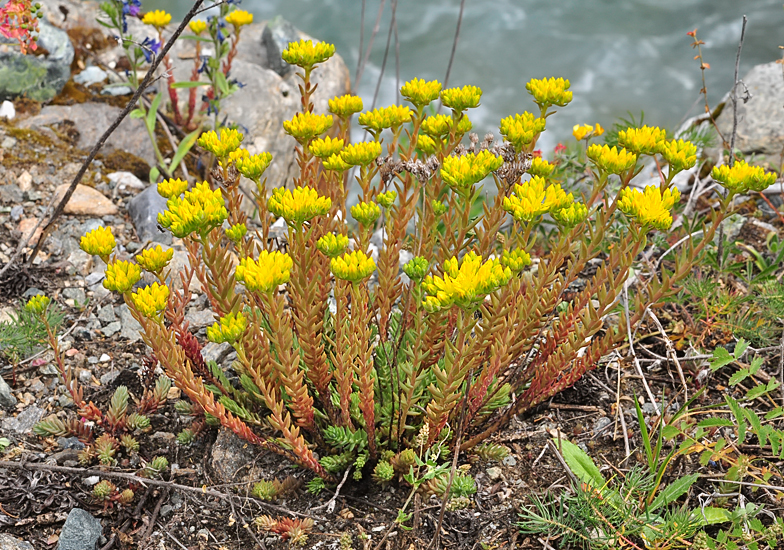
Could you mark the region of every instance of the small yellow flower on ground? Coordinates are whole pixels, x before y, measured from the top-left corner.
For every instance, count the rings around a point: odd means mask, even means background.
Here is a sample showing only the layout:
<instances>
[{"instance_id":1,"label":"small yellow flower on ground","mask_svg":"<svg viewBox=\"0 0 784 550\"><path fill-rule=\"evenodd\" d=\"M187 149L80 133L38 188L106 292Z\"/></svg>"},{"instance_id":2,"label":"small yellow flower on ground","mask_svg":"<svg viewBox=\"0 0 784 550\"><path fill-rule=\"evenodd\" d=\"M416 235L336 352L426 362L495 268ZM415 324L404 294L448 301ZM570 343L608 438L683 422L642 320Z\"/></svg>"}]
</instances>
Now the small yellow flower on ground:
<instances>
[{"instance_id":1,"label":"small yellow flower on ground","mask_svg":"<svg viewBox=\"0 0 784 550\"><path fill-rule=\"evenodd\" d=\"M46 310L51 302L51 299L45 295L40 294L31 297L25 305L25 310L36 315L42 315Z\"/></svg>"},{"instance_id":2,"label":"small yellow flower on ground","mask_svg":"<svg viewBox=\"0 0 784 550\"><path fill-rule=\"evenodd\" d=\"M158 222L164 227L169 229L173 235L179 238L183 238L195 232L206 233L222 224L228 215L220 189L211 190L207 182L202 182L189 191L181 198L175 198L167 201L167 210L158 215Z\"/></svg>"},{"instance_id":3,"label":"small yellow flower on ground","mask_svg":"<svg viewBox=\"0 0 784 550\"><path fill-rule=\"evenodd\" d=\"M532 261L529 253L522 249L517 249L504 251L500 259L501 266L511 269L510 270L514 273L518 273L523 270L526 266L531 265Z\"/></svg>"},{"instance_id":4,"label":"small yellow flower on ground","mask_svg":"<svg viewBox=\"0 0 784 550\"><path fill-rule=\"evenodd\" d=\"M253 23L253 14L241 9L234 9L225 19L226 23L233 25L236 28Z\"/></svg>"},{"instance_id":5,"label":"small yellow flower on ground","mask_svg":"<svg viewBox=\"0 0 784 550\"><path fill-rule=\"evenodd\" d=\"M213 154L220 159L224 159L232 152L238 149L244 137L237 129L229 129L225 128L220 130L220 136L214 131L207 131L199 137L197 144Z\"/></svg>"},{"instance_id":6,"label":"small yellow flower on ground","mask_svg":"<svg viewBox=\"0 0 784 550\"><path fill-rule=\"evenodd\" d=\"M483 150L478 153L470 153L460 156L451 156L444 158L443 165L440 172L442 178L454 191L466 197L473 186L481 181L492 172L499 169L503 163L503 158L495 156L489 150Z\"/></svg>"},{"instance_id":7,"label":"small yellow flower on ground","mask_svg":"<svg viewBox=\"0 0 784 550\"><path fill-rule=\"evenodd\" d=\"M372 226L381 214L379 205L374 202L360 202L350 208L351 216L362 225L367 226Z\"/></svg>"},{"instance_id":8,"label":"small yellow flower on ground","mask_svg":"<svg viewBox=\"0 0 784 550\"><path fill-rule=\"evenodd\" d=\"M404 273L411 279L415 281L421 281L427 274L429 270L429 261L424 257L418 256L413 258L403 266Z\"/></svg>"},{"instance_id":9,"label":"small yellow flower on ground","mask_svg":"<svg viewBox=\"0 0 784 550\"><path fill-rule=\"evenodd\" d=\"M348 236L341 234L329 233L319 238L316 244L319 251L331 258L337 257L342 254L348 246L349 242Z\"/></svg>"},{"instance_id":10,"label":"small yellow flower on ground","mask_svg":"<svg viewBox=\"0 0 784 550\"><path fill-rule=\"evenodd\" d=\"M586 155L601 171L613 174L621 174L635 166L637 159L636 155L622 148L619 150L615 146L611 148L605 145L592 144L587 150Z\"/></svg>"},{"instance_id":11,"label":"small yellow flower on ground","mask_svg":"<svg viewBox=\"0 0 784 550\"><path fill-rule=\"evenodd\" d=\"M155 248L147 249L138 254L136 257L137 262L146 270L152 273L159 273L171 260L173 258L174 250L170 248L169 250L164 251L161 245L157 245Z\"/></svg>"},{"instance_id":12,"label":"small yellow flower on ground","mask_svg":"<svg viewBox=\"0 0 784 550\"><path fill-rule=\"evenodd\" d=\"M585 220L588 213L588 209L584 204L577 202L573 202L573 203L563 208L551 211L551 215L556 223L565 228L571 228L576 226Z\"/></svg>"},{"instance_id":13,"label":"small yellow flower on ground","mask_svg":"<svg viewBox=\"0 0 784 550\"><path fill-rule=\"evenodd\" d=\"M226 234L227 238L236 244L240 242L247 233L247 227L244 223L240 223L231 226L226 230Z\"/></svg>"}]
</instances>

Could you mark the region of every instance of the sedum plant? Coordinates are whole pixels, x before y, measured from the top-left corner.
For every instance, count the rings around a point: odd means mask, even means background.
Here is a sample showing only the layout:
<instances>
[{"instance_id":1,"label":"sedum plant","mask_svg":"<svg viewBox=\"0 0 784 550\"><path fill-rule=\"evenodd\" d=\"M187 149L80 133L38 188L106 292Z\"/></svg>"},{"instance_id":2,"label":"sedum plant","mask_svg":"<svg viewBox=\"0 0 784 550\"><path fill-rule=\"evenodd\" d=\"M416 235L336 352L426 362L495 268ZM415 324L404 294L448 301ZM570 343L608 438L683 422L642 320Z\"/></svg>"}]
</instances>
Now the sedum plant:
<instances>
[{"instance_id":1,"label":"sedum plant","mask_svg":"<svg viewBox=\"0 0 784 550\"><path fill-rule=\"evenodd\" d=\"M107 261L105 287L122 294L165 372L192 402L191 413L202 414L262 448L287 457L320 477L308 486L317 489L335 481L349 467L357 479L370 472L381 483L408 477L432 448L470 450L483 442L511 418L572 385L603 356L615 349L651 306L671 295L699 258L736 194L763 185L770 178L749 168L714 174L728 189L698 239L686 239L668 272L640 275L640 288L629 297L629 315L614 325L606 321L618 304L636 256L648 247L648 233L668 230L680 192L670 184L675 174L696 164L696 147L687 142L667 140L663 130L646 126L619 132L619 146L589 145L591 187L578 199L553 178L553 165L532 154L549 117L572 100L567 79L532 80L526 86L538 109L501 120L502 143L472 135L468 111L480 105L482 91L472 86L443 89L440 83L413 79L400 90L408 104L362 112L362 99L348 95L329 100L329 115L314 114L312 69L335 53L332 45L303 41L289 44L283 59L301 67L301 111L283 126L296 139L299 176L287 187L268 191L262 174L272 160L269 154L252 155L240 147L243 135L235 130L207 131L198 142L219 160L212 173L216 186L165 180L157 188L169 201L158 222L183 241L190 259L178 291L166 286L168 259L161 250L135 263L117 258L111 234L94 232L85 237L83 249ZM204 361L198 340L187 330L183 315L190 298L189 281L195 274L209 299L217 321L207 332L209 341L230 343L237 352L238 383L231 383L221 369ZM640 190L628 186L646 154L671 167L659 185ZM251 223L241 209L240 175L255 181L258 224ZM584 289L564 304L564 292L591 261L603 259ZM273 246L268 234L274 218L284 218L289 230L286 251ZM359 112L358 123L369 132L369 141L349 144L350 120ZM556 227L550 243L537 243L543 222ZM602 252L606 233L625 227L607 253ZM144 268L158 279L153 285L135 289ZM485 185L496 190L473 215ZM448 113L429 114L428 106L439 99ZM381 249L371 247L371 235L382 228ZM349 208L349 188L359 188L358 202Z\"/></svg>"}]
</instances>

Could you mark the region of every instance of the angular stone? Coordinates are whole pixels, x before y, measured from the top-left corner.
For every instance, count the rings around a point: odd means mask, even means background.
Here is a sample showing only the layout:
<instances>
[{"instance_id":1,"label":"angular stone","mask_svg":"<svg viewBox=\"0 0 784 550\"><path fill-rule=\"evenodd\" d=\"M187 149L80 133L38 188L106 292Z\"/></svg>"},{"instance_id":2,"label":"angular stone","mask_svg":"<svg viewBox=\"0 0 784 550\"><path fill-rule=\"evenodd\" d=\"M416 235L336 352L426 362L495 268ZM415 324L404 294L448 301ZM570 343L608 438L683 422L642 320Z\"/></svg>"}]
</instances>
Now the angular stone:
<instances>
[{"instance_id":1,"label":"angular stone","mask_svg":"<svg viewBox=\"0 0 784 550\"><path fill-rule=\"evenodd\" d=\"M118 210L117 206L98 191L96 189L79 184L72 195L65 207L64 213L68 214L100 216L117 214ZM70 184L62 184L55 189L55 193L58 201L61 200Z\"/></svg>"},{"instance_id":2,"label":"angular stone","mask_svg":"<svg viewBox=\"0 0 784 550\"><path fill-rule=\"evenodd\" d=\"M118 190L118 191L127 193L133 190L142 190L145 188L145 184L137 177L133 173L124 171L116 172L107 175L107 177Z\"/></svg>"},{"instance_id":3,"label":"angular stone","mask_svg":"<svg viewBox=\"0 0 784 550\"><path fill-rule=\"evenodd\" d=\"M95 66L89 66L78 74L74 76L74 82L88 86L92 84L103 82L104 80L108 78L108 74L100 68Z\"/></svg>"},{"instance_id":4,"label":"angular stone","mask_svg":"<svg viewBox=\"0 0 784 550\"><path fill-rule=\"evenodd\" d=\"M160 231L158 228L157 216L166 209L166 199L159 194L155 185L151 185L128 202L127 208L138 237L143 242L151 241L163 244L170 245L172 241L172 236L170 232L166 231Z\"/></svg>"},{"instance_id":5,"label":"angular stone","mask_svg":"<svg viewBox=\"0 0 784 550\"><path fill-rule=\"evenodd\" d=\"M18 539L7 534L0 534L0 550L34 550L34 546L28 542Z\"/></svg>"},{"instance_id":6,"label":"angular stone","mask_svg":"<svg viewBox=\"0 0 784 550\"><path fill-rule=\"evenodd\" d=\"M29 433L35 424L40 421L44 414L45 411L34 405L32 405L23 411L16 417L8 418L2 421L2 429L21 434Z\"/></svg>"},{"instance_id":7,"label":"angular stone","mask_svg":"<svg viewBox=\"0 0 784 550\"><path fill-rule=\"evenodd\" d=\"M44 107L39 114L19 122L19 127L39 130L66 120L72 121L79 134L76 146L81 149L88 150L92 148L97 140L114 121L122 109L106 104L89 102L65 106L59 106L49 105ZM154 152L143 122L139 119L133 119L126 117L115 132L108 138L101 151L106 154L114 150L126 151L135 155L144 160L149 164L155 164Z\"/></svg>"},{"instance_id":8,"label":"angular stone","mask_svg":"<svg viewBox=\"0 0 784 550\"><path fill-rule=\"evenodd\" d=\"M102 535L103 528L100 521L86 511L79 508L74 508L70 511L60 534L57 550L95 550Z\"/></svg>"},{"instance_id":9,"label":"angular stone","mask_svg":"<svg viewBox=\"0 0 784 550\"><path fill-rule=\"evenodd\" d=\"M16 113L14 104L10 101L2 101L2 105L0 105L0 118L4 118L8 120L12 120L16 117Z\"/></svg>"},{"instance_id":10,"label":"angular stone","mask_svg":"<svg viewBox=\"0 0 784 550\"><path fill-rule=\"evenodd\" d=\"M42 19L39 25L39 36L38 45L41 51L49 52L44 55L22 55L15 40L0 36L0 99L11 99L22 96L41 102L48 102L60 92L70 77L70 66L74 56L74 49L66 32L51 25Z\"/></svg>"},{"instance_id":11,"label":"angular stone","mask_svg":"<svg viewBox=\"0 0 784 550\"><path fill-rule=\"evenodd\" d=\"M210 458L210 466L220 483L240 483L245 480L258 478L259 473L254 465L259 450L254 445L240 438L230 430L221 428L213 445Z\"/></svg>"},{"instance_id":12,"label":"angular stone","mask_svg":"<svg viewBox=\"0 0 784 550\"><path fill-rule=\"evenodd\" d=\"M141 340L141 326L131 314L126 304L123 304L114 310L119 314L122 327L120 336L129 340L129 342L135 342Z\"/></svg>"},{"instance_id":13,"label":"angular stone","mask_svg":"<svg viewBox=\"0 0 784 550\"><path fill-rule=\"evenodd\" d=\"M18 223L17 230L21 235L21 240L25 241L29 239L28 244L29 247L34 247L37 243L43 231L43 227L41 226L36 227L39 220L36 218L25 218Z\"/></svg>"},{"instance_id":14,"label":"angular stone","mask_svg":"<svg viewBox=\"0 0 784 550\"><path fill-rule=\"evenodd\" d=\"M265 61L261 65L275 72L283 78L292 70L292 66L282 60L282 52L287 48L289 43L300 40L299 32L294 25L284 19L279 15L266 24L262 32L261 41L263 51L266 55Z\"/></svg>"},{"instance_id":15,"label":"angular stone","mask_svg":"<svg viewBox=\"0 0 784 550\"><path fill-rule=\"evenodd\" d=\"M14 396L10 387L1 376L0 379L0 408L3 408L7 410L11 410L17 405L17 400Z\"/></svg>"}]
</instances>

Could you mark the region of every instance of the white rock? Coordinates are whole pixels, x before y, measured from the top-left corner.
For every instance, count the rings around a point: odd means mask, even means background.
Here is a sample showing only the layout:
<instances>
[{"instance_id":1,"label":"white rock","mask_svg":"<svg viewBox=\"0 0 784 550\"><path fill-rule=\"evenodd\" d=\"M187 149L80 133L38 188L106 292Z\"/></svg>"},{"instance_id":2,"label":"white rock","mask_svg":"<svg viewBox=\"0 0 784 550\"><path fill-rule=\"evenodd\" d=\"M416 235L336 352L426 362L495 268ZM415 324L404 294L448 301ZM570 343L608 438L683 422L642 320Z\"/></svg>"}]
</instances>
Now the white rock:
<instances>
[{"instance_id":1,"label":"white rock","mask_svg":"<svg viewBox=\"0 0 784 550\"><path fill-rule=\"evenodd\" d=\"M105 353L101 355L99 359L99 362L107 362L111 360L111 357L107 354Z\"/></svg>"},{"instance_id":2,"label":"white rock","mask_svg":"<svg viewBox=\"0 0 784 550\"><path fill-rule=\"evenodd\" d=\"M107 175L107 177L120 191L124 191L128 189L134 189L141 190L146 187L144 183L133 174L129 172L122 171L120 172L115 172Z\"/></svg>"},{"instance_id":3,"label":"white rock","mask_svg":"<svg viewBox=\"0 0 784 550\"><path fill-rule=\"evenodd\" d=\"M16 113L14 105L11 101L5 100L0 107L0 118L5 118L11 120L15 118Z\"/></svg>"},{"instance_id":4,"label":"white rock","mask_svg":"<svg viewBox=\"0 0 784 550\"><path fill-rule=\"evenodd\" d=\"M32 175L25 169L19 176L16 181L17 185L22 192L29 192L32 188Z\"/></svg>"}]
</instances>

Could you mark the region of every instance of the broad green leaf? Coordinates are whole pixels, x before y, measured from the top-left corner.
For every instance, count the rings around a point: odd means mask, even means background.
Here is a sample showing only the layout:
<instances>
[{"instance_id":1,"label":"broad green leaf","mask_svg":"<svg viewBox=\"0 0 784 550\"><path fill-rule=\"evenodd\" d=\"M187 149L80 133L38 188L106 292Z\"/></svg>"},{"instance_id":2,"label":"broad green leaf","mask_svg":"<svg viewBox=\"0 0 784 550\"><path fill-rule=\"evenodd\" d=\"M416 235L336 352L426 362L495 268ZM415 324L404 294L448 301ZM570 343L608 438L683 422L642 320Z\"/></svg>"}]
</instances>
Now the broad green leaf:
<instances>
[{"instance_id":1,"label":"broad green leaf","mask_svg":"<svg viewBox=\"0 0 784 550\"><path fill-rule=\"evenodd\" d=\"M212 38L193 35L182 35L177 39L182 40L189 40L207 42L211 42Z\"/></svg>"},{"instance_id":2,"label":"broad green leaf","mask_svg":"<svg viewBox=\"0 0 784 550\"><path fill-rule=\"evenodd\" d=\"M198 128L190 133L181 141L175 154L172 159L169 170L172 175L179 165L196 142L202 129Z\"/></svg>"},{"instance_id":3,"label":"broad green leaf","mask_svg":"<svg viewBox=\"0 0 784 550\"><path fill-rule=\"evenodd\" d=\"M740 369L731 376L729 380L729 385L734 386L738 384L744 380L749 376L749 371L746 369Z\"/></svg>"},{"instance_id":4,"label":"broad green leaf","mask_svg":"<svg viewBox=\"0 0 784 550\"><path fill-rule=\"evenodd\" d=\"M769 421L784 415L784 407L776 407L770 411L766 414L765 419Z\"/></svg>"},{"instance_id":5,"label":"broad green leaf","mask_svg":"<svg viewBox=\"0 0 784 550\"><path fill-rule=\"evenodd\" d=\"M670 440L680 434L682 432L678 428L672 425L665 425L662 430L663 435L666 440Z\"/></svg>"},{"instance_id":6,"label":"broad green leaf","mask_svg":"<svg viewBox=\"0 0 784 550\"><path fill-rule=\"evenodd\" d=\"M160 174L160 170L155 166L151 168L149 176L149 180L151 184L153 184L157 183L157 180Z\"/></svg>"},{"instance_id":7,"label":"broad green leaf","mask_svg":"<svg viewBox=\"0 0 784 550\"><path fill-rule=\"evenodd\" d=\"M764 360L760 357L755 357L752 361L752 362L749 368L749 374L752 375L756 374L756 373L762 365Z\"/></svg>"},{"instance_id":8,"label":"broad green leaf","mask_svg":"<svg viewBox=\"0 0 784 550\"><path fill-rule=\"evenodd\" d=\"M762 425L758 415L752 410L748 408L744 408L743 411L744 414L749 421L749 423L754 434L761 438ZM766 444L760 440L760 445L764 446Z\"/></svg>"},{"instance_id":9,"label":"broad green leaf","mask_svg":"<svg viewBox=\"0 0 784 550\"><path fill-rule=\"evenodd\" d=\"M729 396L726 396L727 403L733 414L738 425L738 443L744 443L746 434L746 429L745 416L743 415L742 408L736 400Z\"/></svg>"},{"instance_id":10,"label":"broad green leaf","mask_svg":"<svg viewBox=\"0 0 784 550\"><path fill-rule=\"evenodd\" d=\"M192 88L203 86L209 86L210 84L206 82L194 81L183 81L181 82L176 82L171 84L171 88L177 89Z\"/></svg>"},{"instance_id":11,"label":"broad green leaf","mask_svg":"<svg viewBox=\"0 0 784 550\"><path fill-rule=\"evenodd\" d=\"M715 372L722 367L733 362L735 360L724 347L719 347L714 350L713 355L713 359L710 364L711 370Z\"/></svg>"},{"instance_id":12,"label":"broad green leaf","mask_svg":"<svg viewBox=\"0 0 784 550\"><path fill-rule=\"evenodd\" d=\"M718 524L727 522L731 520L729 512L723 508L711 507L705 507L696 510L692 513L698 525L702 526Z\"/></svg>"},{"instance_id":13,"label":"broad green leaf","mask_svg":"<svg viewBox=\"0 0 784 550\"><path fill-rule=\"evenodd\" d=\"M143 118L145 115L144 111L142 109L136 108L128 115L133 119Z\"/></svg>"},{"instance_id":14,"label":"broad green leaf","mask_svg":"<svg viewBox=\"0 0 784 550\"><path fill-rule=\"evenodd\" d=\"M652 503L648 510L650 512L654 512L658 509L671 503L687 492L700 476L700 473L694 473L678 479L663 489L659 493Z\"/></svg>"},{"instance_id":15,"label":"broad green leaf","mask_svg":"<svg viewBox=\"0 0 784 550\"><path fill-rule=\"evenodd\" d=\"M216 83L219 91L222 97L228 96L229 92L229 86L225 76L222 72L216 72Z\"/></svg>"},{"instance_id":16,"label":"broad green leaf","mask_svg":"<svg viewBox=\"0 0 784 550\"><path fill-rule=\"evenodd\" d=\"M763 395L769 391L767 388L766 384L759 384L752 388L746 393L745 398L749 400L755 399Z\"/></svg>"},{"instance_id":17,"label":"broad green leaf","mask_svg":"<svg viewBox=\"0 0 784 550\"><path fill-rule=\"evenodd\" d=\"M706 428L713 427L731 427L735 424L729 419L721 418L708 418L699 422L697 426Z\"/></svg>"},{"instance_id":18,"label":"broad green leaf","mask_svg":"<svg viewBox=\"0 0 784 550\"><path fill-rule=\"evenodd\" d=\"M585 483L590 485L596 489L604 489L606 482L598 468L591 458L581 449L576 445L564 439L555 440L556 447L560 445L562 454L567 464L578 479Z\"/></svg>"},{"instance_id":19,"label":"broad green leaf","mask_svg":"<svg viewBox=\"0 0 784 550\"><path fill-rule=\"evenodd\" d=\"M156 121L157 111L163 98L163 94L159 93L153 98L150 108L147 113L146 122L148 128L152 131L154 130Z\"/></svg>"},{"instance_id":20,"label":"broad green leaf","mask_svg":"<svg viewBox=\"0 0 784 550\"><path fill-rule=\"evenodd\" d=\"M749 345L749 342L742 338L736 343L733 353L735 359L740 359L745 352Z\"/></svg>"}]
</instances>

